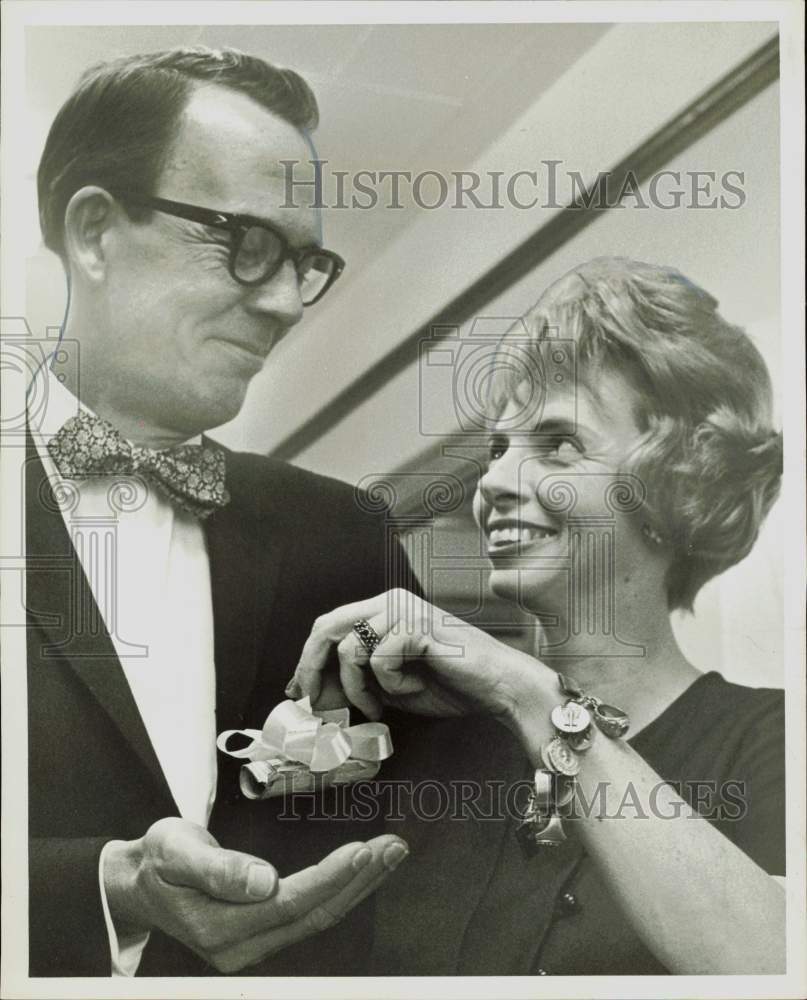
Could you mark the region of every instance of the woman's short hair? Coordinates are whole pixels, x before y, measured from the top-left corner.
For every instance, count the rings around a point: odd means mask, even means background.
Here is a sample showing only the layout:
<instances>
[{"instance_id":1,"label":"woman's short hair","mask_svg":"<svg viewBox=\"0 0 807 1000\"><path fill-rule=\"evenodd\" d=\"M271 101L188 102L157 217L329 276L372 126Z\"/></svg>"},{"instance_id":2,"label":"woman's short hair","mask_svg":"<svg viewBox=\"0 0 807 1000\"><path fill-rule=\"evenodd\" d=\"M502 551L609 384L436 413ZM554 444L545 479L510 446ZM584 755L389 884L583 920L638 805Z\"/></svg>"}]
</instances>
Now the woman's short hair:
<instances>
[{"instance_id":1,"label":"woman's short hair","mask_svg":"<svg viewBox=\"0 0 807 1000\"><path fill-rule=\"evenodd\" d=\"M155 188L192 88L199 83L216 84L242 93L301 130L314 130L319 119L315 96L303 78L291 70L278 68L263 60L230 48L185 47L120 58L88 68L58 113L49 132L38 170L39 219L45 244L64 259L64 221L66 208L73 194L85 185L96 185L112 191L134 190L151 195ZM126 207L132 219L148 216L148 209Z\"/></svg>"},{"instance_id":2,"label":"woman's short hair","mask_svg":"<svg viewBox=\"0 0 807 1000\"><path fill-rule=\"evenodd\" d=\"M516 339L523 345L525 332L537 355L545 353L553 336L576 343L577 372L596 398L596 380L585 376L601 368L619 373L634 389L634 418L643 436L622 470L637 476L646 488L645 518L669 548L671 560L666 579L668 607L691 610L695 596L707 581L743 559L751 551L762 522L779 492L782 468L782 436L772 426L772 394L770 378L762 356L744 331L721 318L714 298L674 269L620 258L598 258L576 268L549 289L503 341L502 351L512 350ZM489 407L494 418L518 391L518 366L506 363L497 367L505 374L493 378Z\"/></svg>"}]
</instances>

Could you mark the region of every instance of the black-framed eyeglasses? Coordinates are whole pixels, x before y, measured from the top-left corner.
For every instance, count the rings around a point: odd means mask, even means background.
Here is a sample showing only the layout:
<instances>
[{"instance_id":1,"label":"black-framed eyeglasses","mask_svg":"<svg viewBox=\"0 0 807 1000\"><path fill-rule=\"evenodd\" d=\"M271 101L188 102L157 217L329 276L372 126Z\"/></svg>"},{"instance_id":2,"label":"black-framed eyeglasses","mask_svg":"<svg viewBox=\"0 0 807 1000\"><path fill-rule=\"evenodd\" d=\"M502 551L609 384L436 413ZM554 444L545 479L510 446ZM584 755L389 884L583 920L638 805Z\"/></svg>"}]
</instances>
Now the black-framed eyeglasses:
<instances>
[{"instance_id":1,"label":"black-framed eyeglasses","mask_svg":"<svg viewBox=\"0 0 807 1000\"><path fill-rule=\"evenodd\" d=\"M228 272L239 284L250 287L257 286L271 279L287 260L291 260L296 270L302 304L307 307L320 300L344 270L345 262L336 252L315 246L298 249L292 247L282 232L264 220L248 215L215 210L143 194L127 192L113 192L119 200L137 206L151 208L160 212L231 232Z\"/></svg>"}]
</instances>

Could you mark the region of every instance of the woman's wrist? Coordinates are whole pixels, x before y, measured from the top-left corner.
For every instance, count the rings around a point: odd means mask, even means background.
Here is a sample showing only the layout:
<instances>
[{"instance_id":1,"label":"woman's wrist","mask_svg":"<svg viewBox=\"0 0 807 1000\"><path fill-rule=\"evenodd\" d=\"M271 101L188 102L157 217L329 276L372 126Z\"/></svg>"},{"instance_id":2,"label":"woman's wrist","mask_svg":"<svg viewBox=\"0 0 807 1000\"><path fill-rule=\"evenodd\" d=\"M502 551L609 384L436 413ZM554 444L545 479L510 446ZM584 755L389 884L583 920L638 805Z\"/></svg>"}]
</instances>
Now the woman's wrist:
<instances>
[{"instance_id":1,"label":"woman's wrist","mask_svg":"<svg viewBox=\"0 0 807 1000\"><path fill-rule=\"evenodd\" d=\"M548 669L533 661L534 666L526 681L508 701L508 708L502 720L506 726L520 741L532 765L537 766L540 761L540 747L552 735L553 729L550 718L552 708L558 703L559 699L555 677Z\"/></svg>"}]
</instances>

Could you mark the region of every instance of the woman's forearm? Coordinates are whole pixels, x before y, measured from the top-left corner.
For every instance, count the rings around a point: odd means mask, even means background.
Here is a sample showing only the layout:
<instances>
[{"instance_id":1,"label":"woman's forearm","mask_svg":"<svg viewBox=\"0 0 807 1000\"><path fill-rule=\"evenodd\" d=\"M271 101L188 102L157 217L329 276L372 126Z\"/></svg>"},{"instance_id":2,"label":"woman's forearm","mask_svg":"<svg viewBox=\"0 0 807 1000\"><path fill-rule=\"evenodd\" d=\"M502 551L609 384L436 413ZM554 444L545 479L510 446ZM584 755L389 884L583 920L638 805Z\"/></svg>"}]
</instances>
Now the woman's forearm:
<instances>
[{"instance_id":1,"label":"woman's forearm","mask_svg":"<svg viewBox=\"0 0 807 1000\"><path fill-rule=\"evenodd\" d=\"M580 838L597 865L617 904L621 907L639 937L665 967L673 974L773 974L785 972L785 894L778 884L717 829L690 808L627 743L597 734L592 747L582 755L574 817L564 821L566 828ZM539 767L540 743L547 738L546 715L519 727L532 762Z\"/></svg>"}]
</instances>

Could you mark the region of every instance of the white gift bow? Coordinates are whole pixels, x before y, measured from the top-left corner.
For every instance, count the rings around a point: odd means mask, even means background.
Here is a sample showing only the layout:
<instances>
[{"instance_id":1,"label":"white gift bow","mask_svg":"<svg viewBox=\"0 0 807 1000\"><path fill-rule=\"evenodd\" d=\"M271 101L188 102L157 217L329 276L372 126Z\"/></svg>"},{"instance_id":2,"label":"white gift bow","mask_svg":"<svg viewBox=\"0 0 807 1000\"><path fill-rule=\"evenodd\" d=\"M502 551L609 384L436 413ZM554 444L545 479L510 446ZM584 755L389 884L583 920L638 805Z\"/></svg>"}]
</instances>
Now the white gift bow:
<instances>
[{"instance_id":1,"label":"white gift bow","mask_svg":"<svg viewBox=\"0 0 807 1000\"><path fill-rule=\"evenodd\" d=\"M269 798L291 791L306 791L336 783L350 783L375 776L382 762L393 753L389 728L383 723L366 723L349 727L349 708L316 712L311 709L310 698L306 697L298 701L287 700L277 705L268 716L262 730L230 730L221 733L217 740L217 748L231 757L250 761L241 768L240 786L245 796L251 799ZM227 743L234 734L248 738L253 742L238 750L228 749Z\"/></svg>"}]
</instances>

